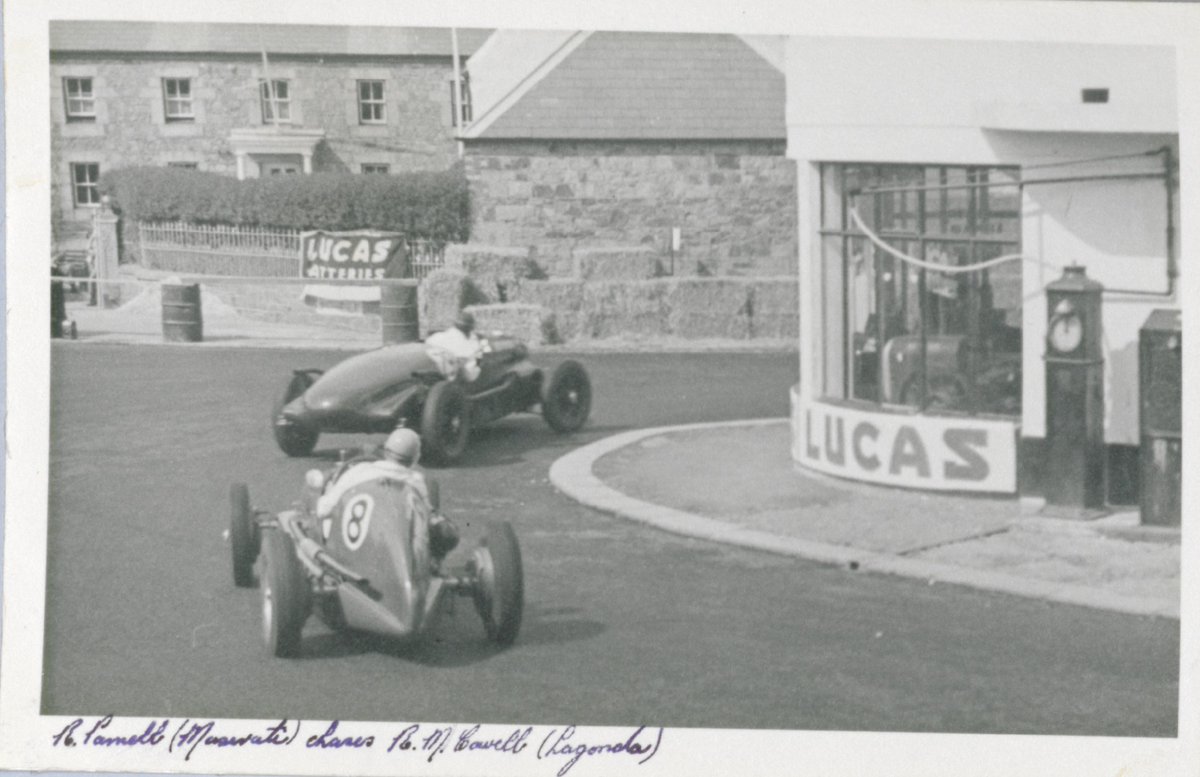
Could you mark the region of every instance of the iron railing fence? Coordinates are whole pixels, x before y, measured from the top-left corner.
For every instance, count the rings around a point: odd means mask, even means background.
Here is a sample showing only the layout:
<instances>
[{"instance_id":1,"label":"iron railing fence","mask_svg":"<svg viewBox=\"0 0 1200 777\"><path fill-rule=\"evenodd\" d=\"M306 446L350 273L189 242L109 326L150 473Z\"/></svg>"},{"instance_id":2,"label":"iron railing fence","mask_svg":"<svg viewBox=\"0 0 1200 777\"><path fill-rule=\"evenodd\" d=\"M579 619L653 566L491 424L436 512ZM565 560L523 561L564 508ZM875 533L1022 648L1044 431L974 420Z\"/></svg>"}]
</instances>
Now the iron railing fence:
<instances>
[{"instance_id":1,"label":"iron railing fence","mask_svg":"<svg viewBox=\"0 0 1200 777\"><path fill-rule=\"evenodd\" d=\"M300 248L302 231L294 229L274 229L252 226L194 224L186 222L138 222L138 241L143 263L152 268L176 272L202 274L287 277L299 275L301 270ZM406 240L413 276L419 281L445 264L445 243L418 238Z\"/></svg>"}]
</instances>

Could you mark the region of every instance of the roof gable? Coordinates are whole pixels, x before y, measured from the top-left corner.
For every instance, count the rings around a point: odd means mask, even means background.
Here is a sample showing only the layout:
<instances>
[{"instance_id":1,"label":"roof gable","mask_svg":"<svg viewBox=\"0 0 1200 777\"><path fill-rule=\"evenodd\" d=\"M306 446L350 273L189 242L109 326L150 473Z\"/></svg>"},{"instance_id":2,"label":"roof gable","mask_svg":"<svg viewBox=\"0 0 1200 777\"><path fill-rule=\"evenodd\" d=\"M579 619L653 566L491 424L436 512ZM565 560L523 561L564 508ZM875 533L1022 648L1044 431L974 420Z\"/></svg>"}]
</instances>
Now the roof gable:
<instances>
[{"instance_id":1,"label":"roof gable","mask_svg":"<svg viewBox=\"0 0 1200 777\"><path fill-rule=\"evenodd\" d=\"M422 28L230 23L183 23L57 20L50 23L50 51L195 54L210 53L258 54L265 50L271 54L347 56L452 56L450 28ZM460 29L458 33L460 56L469 56L484 42L491 31L478 29Z\"/></svg>"},{"instance_id":2,"label":"roof gable","mask_svg":"<svg viewBox=\"0 0 1200 777\"><path fill-rule=\"evenodd\" d=\"M786 137L784 75L734 34L594 32L502 112L486 123L467 132L467 137L558 139L782 139Z\"/></svg>"}]
</instances>

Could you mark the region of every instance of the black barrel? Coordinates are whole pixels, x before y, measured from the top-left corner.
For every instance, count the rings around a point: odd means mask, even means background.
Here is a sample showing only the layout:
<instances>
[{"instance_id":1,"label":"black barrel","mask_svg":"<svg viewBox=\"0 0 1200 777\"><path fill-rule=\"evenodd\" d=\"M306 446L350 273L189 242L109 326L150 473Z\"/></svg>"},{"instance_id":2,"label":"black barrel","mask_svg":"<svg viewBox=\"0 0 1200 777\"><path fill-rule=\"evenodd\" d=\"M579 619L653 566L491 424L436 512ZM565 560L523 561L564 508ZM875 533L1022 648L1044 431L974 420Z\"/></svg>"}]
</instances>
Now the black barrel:
<instances>
[{"instance_id":1,"label":"black barrel","mask_svg":"<svg viewBox=\"0 0 1200 777\"><path fill-rule=\"evenodd\" d=\"M51 281L50 309L51 319L51 338L59 338L63 337L63 323L66 318L64 284L60 281Z\"/></svg>"},{"instance_id":2,"label":"black barrel","mask_svg":"<svg viewBox=\"0 0 1200 777\"><path fill-rule=\"evenodd\" d=\"M165 284L161 287L163 328L164 340L171 342L199 342L203 340L203 327L200 288L199 284L171 285Z\"/></svg>"},{"instance_id":3,"label":"black barrel","mask_svg":"<svg viewBox=\"0 0 1200 777\"><path fill-rule=\"evenodd\" d=\"M418 290L416 284L382 283L380 311L382 322L382 336L384 344L419 342Z\"/></svg>"}]
</instances>

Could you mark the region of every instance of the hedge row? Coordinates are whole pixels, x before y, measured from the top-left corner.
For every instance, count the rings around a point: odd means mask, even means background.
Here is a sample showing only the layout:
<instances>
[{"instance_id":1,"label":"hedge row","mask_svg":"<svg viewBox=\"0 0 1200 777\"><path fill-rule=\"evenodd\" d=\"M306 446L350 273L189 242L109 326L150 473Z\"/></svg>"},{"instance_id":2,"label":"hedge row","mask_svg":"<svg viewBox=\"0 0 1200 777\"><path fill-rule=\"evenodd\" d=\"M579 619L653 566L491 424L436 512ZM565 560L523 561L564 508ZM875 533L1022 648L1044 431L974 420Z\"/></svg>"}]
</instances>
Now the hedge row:
<instances>
[{"instance_id":1,"label":"hedge row","mask_svg":"<svg viewBox=\"0 0 1200 777\"><path fill-rule=\"evenodd\" d=\"M254 225L277 228L342 230L367 229L403 231L412 237L451 242L464 242L469 238L470 212L468 185L460 165L445 172L416 172L393 175L357 175L338 173L278 176L240 181L224 175L179 168L135 167L111 171L101 176L100 191L110 196L114 209L132 221L184 221L201 224Z\"/></svg>"}]
</instances>

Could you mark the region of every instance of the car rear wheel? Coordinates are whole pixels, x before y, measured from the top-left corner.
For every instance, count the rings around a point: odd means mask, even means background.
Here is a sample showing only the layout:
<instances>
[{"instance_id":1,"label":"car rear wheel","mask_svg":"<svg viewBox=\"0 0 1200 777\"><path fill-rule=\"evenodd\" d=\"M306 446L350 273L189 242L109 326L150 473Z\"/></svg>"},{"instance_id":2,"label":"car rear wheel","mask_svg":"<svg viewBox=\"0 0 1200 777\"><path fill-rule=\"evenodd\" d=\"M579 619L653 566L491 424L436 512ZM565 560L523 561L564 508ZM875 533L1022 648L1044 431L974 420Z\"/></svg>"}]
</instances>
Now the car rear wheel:
<instances>
[{"instance_id":1,"label":"car rear wheel","mask_svg":"<svg viewBox=\"0 0 1200 777\"><path fill-rule=\"evenodd\" d=\"M280 529L265 531L261 593L263 638L269 653L280 658L296 657L300 651L302 628L308 616L311 604L311 591L308 580L298 559L291 539Z\"/></svg>"},{"instance_id":2,"label":"car rear wheel","mask_svg":"<svg viewBox=\"0 0 1200 777\"><path fill-rule=\"evenodd\" d=\"M472 563L477 580L475 591L475 605L483 621L488 638L501 646L511 645L515 640L521 624L524 597L521 555L514 531L508 522L499 522L490 525L484 541L474 553Z\"/></svg>"},{"instance_id":3,"label":"car rear wheel","mask_svg":"<svg viewBox=\"0 0 1200 777\"><path fill-rule=\"evenodd\" d=\"M465 391L457 384L445 380L432 386L425 400L422 415L420 435L422 439L424 456L431 464L448 465L460 458L465 451L469 434L469 407Z\"/></svg>"},{"instance_id":4,"label":"car rear wheel","mask_svg":"<svg viewBox=\"0 0 1200 777\"><path fill-rule=\"evenodd\" d=\"M571 359L559 365L553 373L543 395L542 408L545 421L555 432L564 433L576 431L586 422L590 412L592 393L589 376L581 364Z\"/></svg>"},{"instance_id":5,"label":"car rear wheel","mask_svg":"<svg viewBox=\"0 0 1200 777\"><path fill-rule=\"evenodd\" d=\"M256 581L253 567L261 547L261 531L254 517L249 498L248 489L245 483L234 483L230 490L231 513L230 522L230 539L234 582L237 587L253 587Z\"/></svg>"},{"instance_id":6,"label":"car rear wheel","mask_svg":"<svg viewBox=\"0 0 1200 777\"><path fill-rule=\"evenodd\" d=\"M272 416L273 432L279 448L289 457L301 457L310 455L319 437L319 432L305 424L285 417L282 411L285 406L303 394L313 383L312 376L302 371L293 374L280 401L275 405Z\"/></svg>"}]
</instances>

